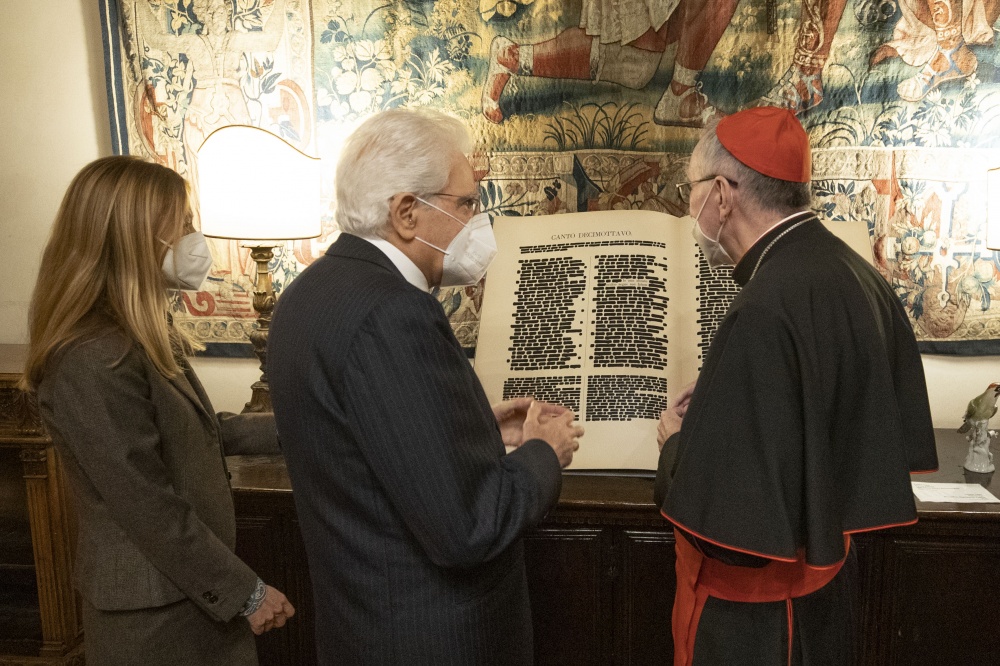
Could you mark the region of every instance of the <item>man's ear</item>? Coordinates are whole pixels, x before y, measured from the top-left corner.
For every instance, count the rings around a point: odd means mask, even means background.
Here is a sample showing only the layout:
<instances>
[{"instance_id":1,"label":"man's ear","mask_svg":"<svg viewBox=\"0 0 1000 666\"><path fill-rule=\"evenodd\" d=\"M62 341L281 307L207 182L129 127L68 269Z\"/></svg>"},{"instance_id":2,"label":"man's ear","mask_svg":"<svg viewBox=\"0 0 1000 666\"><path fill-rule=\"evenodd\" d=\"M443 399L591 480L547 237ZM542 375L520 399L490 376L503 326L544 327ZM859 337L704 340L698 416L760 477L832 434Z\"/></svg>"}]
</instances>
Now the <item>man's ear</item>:
<instances>
[{"instance_id":1,"label":"man's ear","mask_svg":"<svg viewBox=\"0 0 1000 666\"><path fill-rule=\"evenodd\" d=\"M720 206L719 208L721 220L726 220L733 211L735 207L735 197L736 195L735 188L729 180L723 177L719 179L720 186L719 187Z\"/></svg>"},{"instance_id":2,"label":"man's ear","mask_svg":"<svg viewBox=\"0 0 1000 666\"><path fill-rule=\"evenodd\" d=\"M416 233L417 222L415 215L418 201L412 193L399 193L390 198L389 213L389 221L395 232L403 239L408 241L413 239Z\"/></svg>"}]
</instances>

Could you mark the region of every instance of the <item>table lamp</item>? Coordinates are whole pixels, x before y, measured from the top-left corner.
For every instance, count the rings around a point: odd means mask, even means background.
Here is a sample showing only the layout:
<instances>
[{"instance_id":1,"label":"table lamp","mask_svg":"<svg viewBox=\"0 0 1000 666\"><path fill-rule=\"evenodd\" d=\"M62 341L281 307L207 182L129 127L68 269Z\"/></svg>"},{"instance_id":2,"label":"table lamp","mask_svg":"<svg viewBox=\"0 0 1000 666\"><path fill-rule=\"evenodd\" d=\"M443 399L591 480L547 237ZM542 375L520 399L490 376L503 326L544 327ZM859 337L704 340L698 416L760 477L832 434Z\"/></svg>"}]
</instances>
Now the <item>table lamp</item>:
<instances>
[{"instance_id":1,"label":"table lamp","mask_svg":"<svg viewBox=\"0 0 1000 666\"><path fill-rule=\"evenodd\" d=\"M257 314L257 327L249 336L260 363L261 378L252 385L252 396L243 412L266 412L271 410L266 364L268 331L276 298L269 269L274 247L288 240L313 238L321 235L320 198L320 160L306 155L277 136L265 130L250 126L232 125L217 129L206 138L198 152L197 160L201 229L204 236L236 240L251 248L251 256L257 266L252 306Z\"/></svg>"}]
</instances>

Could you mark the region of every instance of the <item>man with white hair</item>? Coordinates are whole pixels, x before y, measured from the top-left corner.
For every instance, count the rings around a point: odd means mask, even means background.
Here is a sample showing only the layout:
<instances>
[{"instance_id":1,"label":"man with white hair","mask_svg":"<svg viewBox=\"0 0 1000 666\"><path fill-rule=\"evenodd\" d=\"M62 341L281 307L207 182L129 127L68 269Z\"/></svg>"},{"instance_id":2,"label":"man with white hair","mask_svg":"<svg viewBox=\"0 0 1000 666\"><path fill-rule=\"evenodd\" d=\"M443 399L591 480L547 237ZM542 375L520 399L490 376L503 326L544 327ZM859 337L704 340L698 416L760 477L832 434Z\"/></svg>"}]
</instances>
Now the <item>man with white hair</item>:
<instances>
[{"instance_id":1,"label":"man with white hair","mask_svg":"<svg viewBox=\"0 0 1000 666\"><path fill-rule=\"evenodd\" d=\"M430 287L476 284L497 252L489 217L480 212L478 187L465 154L472 148L468 133L460 121L435 111L390 110L369 118L346 141L336 175L337 221L343 232L329 250L289 285L277 306L269 337L269 374L275 417L292 484L313 581L318 658L320 664L530 664L534 660L522 537L557 502L562 468L569 464L583 432L569 410L523 398L491 407L438 301L428 291ZM505 445L517 448L505 456Z\"/></svg>"},{"instance_id":2,"label":"man with white hair","mask_svg":"<svg viewBox=\"0 0 1000 666\"><path fill-rule=\"evenodd\" d=\"M850 534L917 521L909 473L936 469L937 459L922 364L907 316L890 286L873 267L832 234L809 209L811 166L808 137L791 110L762 106L735 114L706 129L691 158L688 182L678 186L694 217L693 232L710 266L735 266L733 278L742 288L716 332L696 383L684 391L661 416L658 433L661 455L657 478L657 502L675 527L677 586L673 615L675 664L849 664L854 662L852 601L858 579Z\"/></svg>"}]
</instances>

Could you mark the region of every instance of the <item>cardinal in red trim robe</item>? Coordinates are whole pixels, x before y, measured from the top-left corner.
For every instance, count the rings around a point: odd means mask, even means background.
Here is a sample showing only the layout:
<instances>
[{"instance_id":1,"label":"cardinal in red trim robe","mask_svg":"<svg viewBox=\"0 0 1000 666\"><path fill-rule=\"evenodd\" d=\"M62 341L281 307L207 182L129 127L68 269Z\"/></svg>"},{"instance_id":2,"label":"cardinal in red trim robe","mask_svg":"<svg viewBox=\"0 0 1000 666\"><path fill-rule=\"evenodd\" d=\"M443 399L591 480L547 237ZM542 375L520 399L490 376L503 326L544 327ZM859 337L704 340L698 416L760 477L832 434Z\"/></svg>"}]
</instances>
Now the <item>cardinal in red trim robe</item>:
<instances>
[{"instance_id":1,"label":"cardinal in red trim robe","mask_svg":"<svg viewBox=\"0 0 1000 666\"><path fill-rule=\"evenodd\" d=\"M656 500L675 527L678 585L673 614L674 664L849 664L854 662L856 563L850 534L917 521L909 473L936 470L937 460L923 368L909 320L891 288L870 264L829 232L809 209L811 161L807 135L792 112L765 106L740 112L707 128L690 159L688 183L681 186L694 218L692 231L710 266L734 266L733 278L742 288L717 330L696 383L662 414L657 438L661 448Z\"/></svg>"}]
</instances>

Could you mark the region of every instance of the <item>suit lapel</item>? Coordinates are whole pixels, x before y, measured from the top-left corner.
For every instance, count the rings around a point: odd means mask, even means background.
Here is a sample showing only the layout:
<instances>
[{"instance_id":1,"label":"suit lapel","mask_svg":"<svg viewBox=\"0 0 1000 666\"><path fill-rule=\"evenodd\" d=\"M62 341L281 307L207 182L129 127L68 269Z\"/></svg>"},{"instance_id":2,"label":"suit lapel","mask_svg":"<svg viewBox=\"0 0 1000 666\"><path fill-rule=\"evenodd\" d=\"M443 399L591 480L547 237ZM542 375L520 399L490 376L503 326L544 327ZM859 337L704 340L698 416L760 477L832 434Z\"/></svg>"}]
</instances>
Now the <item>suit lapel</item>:
<instances>
[{"instance_id":1,"label":"suit lapel","mask_svg":"<svg viewBox=\"0 0 1000 666\"><path fill-rule=\"evenodd\" d=\"M208 423L215 424L215 416L211 409L211 404L200 383L197 378L186 361L182 363L183 373L176 376L170 379L171 384L187 398L196 408L202 417Z\"/></svg>"}]
</instances>

